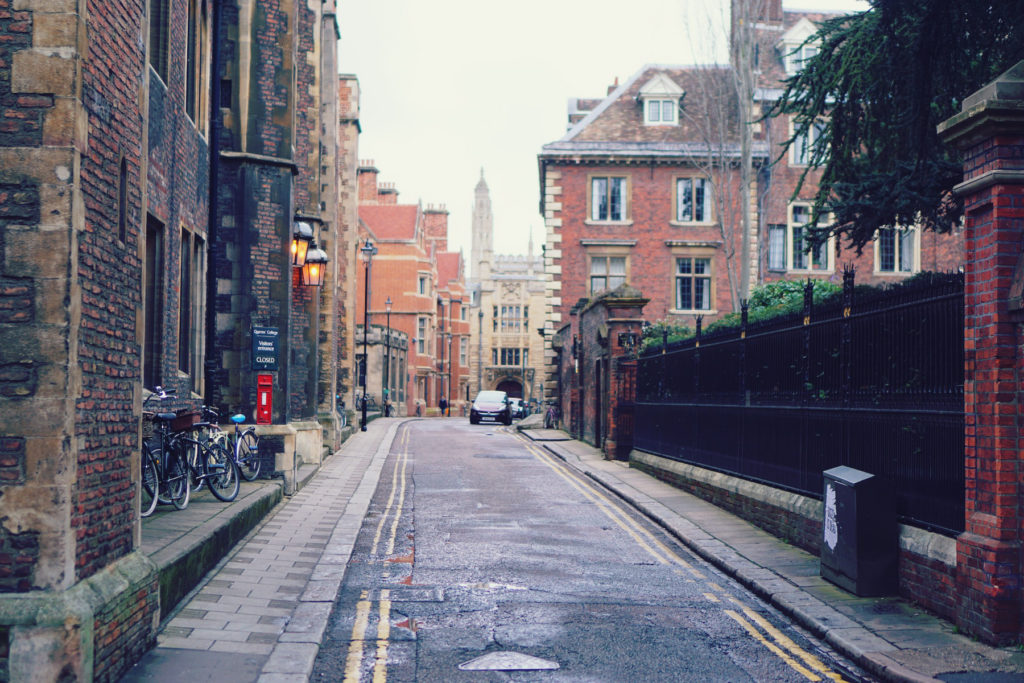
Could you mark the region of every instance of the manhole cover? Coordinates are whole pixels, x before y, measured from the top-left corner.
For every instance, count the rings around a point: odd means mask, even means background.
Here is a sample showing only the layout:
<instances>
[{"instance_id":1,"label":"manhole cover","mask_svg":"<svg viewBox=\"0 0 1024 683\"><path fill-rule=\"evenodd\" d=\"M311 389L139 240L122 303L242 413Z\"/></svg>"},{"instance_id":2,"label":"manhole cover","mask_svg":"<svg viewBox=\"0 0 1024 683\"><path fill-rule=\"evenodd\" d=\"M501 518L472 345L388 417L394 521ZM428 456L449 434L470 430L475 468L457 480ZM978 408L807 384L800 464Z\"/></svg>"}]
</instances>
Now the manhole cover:
<instances>
[{"instance_id":1,"label":"manhole cover","mask_svg":"<svg viewBox=\"0 0 1024 683\"><path fill-rule=\"evenodd\" d=\"M561 668L558 663L520 653L506 652L489 653L459 665L459 670L470 671L516 671L539 670L552 670Z\"/></svg>"}]
</instances>

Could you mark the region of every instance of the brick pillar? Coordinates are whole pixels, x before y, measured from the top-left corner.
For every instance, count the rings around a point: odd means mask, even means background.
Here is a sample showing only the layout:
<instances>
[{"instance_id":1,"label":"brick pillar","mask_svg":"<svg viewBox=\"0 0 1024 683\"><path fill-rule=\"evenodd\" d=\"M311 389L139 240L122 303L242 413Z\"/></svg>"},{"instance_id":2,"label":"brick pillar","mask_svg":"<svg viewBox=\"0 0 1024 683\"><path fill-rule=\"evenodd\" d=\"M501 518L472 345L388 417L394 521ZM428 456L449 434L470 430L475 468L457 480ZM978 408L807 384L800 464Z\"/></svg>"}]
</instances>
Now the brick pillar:
<instances>
[{"instance_id":1,"label":"brick pillar","mask_svg":"<svg viewBox=\"0 0 1024 683\"><path fill-rule=\"evenodd\" d=\"M641 297L640 292L630 287L630 291L616 290L617 295L604 300L604 304L608 309L608 351L610 359L610 376L608 413L606 417L608 428L604 448L606 457L610 459L627 459L633 443L633 406L636 396L636 368L635 353L639 348L643 319L643 307L650 301Z\"/></svg>"},{"instance_id":2,"label":"brick pillar","mask_svg":"<svg viewBox=\"0 0 1024 683\"><path fill-rule=\"evenodd\" d=\"M1021 517L1020 450L1022 370L1022 310L1020 293L1024 279L1024 61L965 100L962 112L940 125L939 130L945 141L960 149L964 162L964 181L954 190L964 200L966 245L965 312L965 480L966 510L965 531L957 540L957 623L962 629L987 641L1002 644L1018 641L1021 628Z\"/></svg>"}]
</instances>

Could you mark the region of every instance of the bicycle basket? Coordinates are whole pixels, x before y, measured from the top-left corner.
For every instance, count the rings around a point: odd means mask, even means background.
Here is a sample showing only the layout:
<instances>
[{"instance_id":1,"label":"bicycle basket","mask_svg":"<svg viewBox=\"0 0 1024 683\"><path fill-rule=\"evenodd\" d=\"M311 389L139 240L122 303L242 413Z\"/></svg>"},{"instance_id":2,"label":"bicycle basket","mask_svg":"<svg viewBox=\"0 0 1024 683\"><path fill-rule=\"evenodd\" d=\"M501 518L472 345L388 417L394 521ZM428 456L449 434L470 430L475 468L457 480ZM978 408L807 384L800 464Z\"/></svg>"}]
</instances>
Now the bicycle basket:
<instances>
[{"instance_id":1,"label":"bicycle basket","mask_svg":"<svg viewBox=\"0 0 1024 683\"><path fill-rule=\"evenodd\" d=\"M201 421L201 412L186 410L177 411L177 416L170 423L170 430L176 432L185 431Z\"/></svg>"}]
</instances>

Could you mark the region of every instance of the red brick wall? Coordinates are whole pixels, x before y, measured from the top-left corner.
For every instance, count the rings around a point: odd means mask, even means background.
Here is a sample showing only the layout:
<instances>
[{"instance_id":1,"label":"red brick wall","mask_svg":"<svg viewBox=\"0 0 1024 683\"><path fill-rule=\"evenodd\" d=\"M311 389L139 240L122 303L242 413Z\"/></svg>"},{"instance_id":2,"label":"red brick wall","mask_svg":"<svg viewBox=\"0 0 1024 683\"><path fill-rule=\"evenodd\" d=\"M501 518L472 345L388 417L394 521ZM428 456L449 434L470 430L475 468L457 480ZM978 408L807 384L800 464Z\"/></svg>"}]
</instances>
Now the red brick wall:
<instances>
[{"instance_id":1,"label":"red brick wall","mask_svg":"<svg viewBox=\"0 0 1024 683\"><path fill-rule=\"evenodd\" d=\"M144 30L145 3L135 1L123 1L113 10L105 3L89 2L89 53L82 63L82 96L89 119L89 146L81 161L81 186L85 209L85 223L78 235L78 279L81 286L82 310L77 352L81 374L81 393L76 402L76 437L79 443L77 476L73 494L71 527L76 530L76 575L85 578L132 550L135 486L130 462L137 456L137 418L134 412L135 390L140 377L139 347L136 336L136 313L140 306L142 274L139 258L141 215L142 119L137 85L139 75L148 72L137 38ZM118 194L121 158L127 162L128 179L127 236L122 242L118 230Z\"/></svg>"}]
</instances>

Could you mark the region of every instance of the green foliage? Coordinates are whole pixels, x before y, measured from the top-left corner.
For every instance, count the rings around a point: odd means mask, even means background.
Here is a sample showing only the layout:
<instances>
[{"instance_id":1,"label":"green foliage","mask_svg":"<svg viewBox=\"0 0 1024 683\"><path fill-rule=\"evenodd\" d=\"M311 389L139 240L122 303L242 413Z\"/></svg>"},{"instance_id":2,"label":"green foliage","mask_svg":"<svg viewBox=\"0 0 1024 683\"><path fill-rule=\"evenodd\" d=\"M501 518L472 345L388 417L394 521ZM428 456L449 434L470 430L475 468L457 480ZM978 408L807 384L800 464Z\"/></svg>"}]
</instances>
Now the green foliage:
<instances>
[{"instance_id":1,"label":"green foliage","mask_svg":"<svg viewBox=\"0 0 1024 683\"><path fill-rule=\"evenodd\" d=\"M939 140L936 125L960 111L963 99L1024 58L1024 0L870 0L870 11L825 21L811 40L820 41L820 52L805 63L802 71L786 81L784 92L766 116L793 114L795 135L786 144L805 134L814 120L826 120L825 131L812 152L811 167L823 169L811 223L830 212L835 216L829 232L846 235L858 249L869 243L878 227L921 223L927 230L948 231L959 219L964 207L949 190L962 179L962 167L956 152Z\"/></svg>"},{"instance_id":2,"label":"green foliage","mask_svg":"<svg viewBox=\"0 0 1024 683\"><path fill-rule=\"evenodd\" d=\"M751 323L786 315L803 309L803 291L806 280L791 280L767 283L756 287L751 291L748 310L748 322ZM691 338L696 334L695 329L663 320L647 326L642 333L641 353L661 349L663 341L663 332L667 330L669 343ZM813 305L819 305L842 292L842 286L826 280L813 280ZM738 329L742 323L741 313L732 313L710 324L702 331L709 332L730 328Z\"/></svg>"},{"instance_id":3,"label":"green foliage","mask_svg":"<svg viewBox=\"0 0 1024 683\"><path fill-rule=\"evenodd\" d=\"M669 343L689 338L695 335L695 331L688 326L676 324L665 320L661 320L647 326L643 329L641 343L641 352L645 352L651 349L661 348L663 341L666 330L668 334L667 338Z\"/></svg>"}]
</instances>

